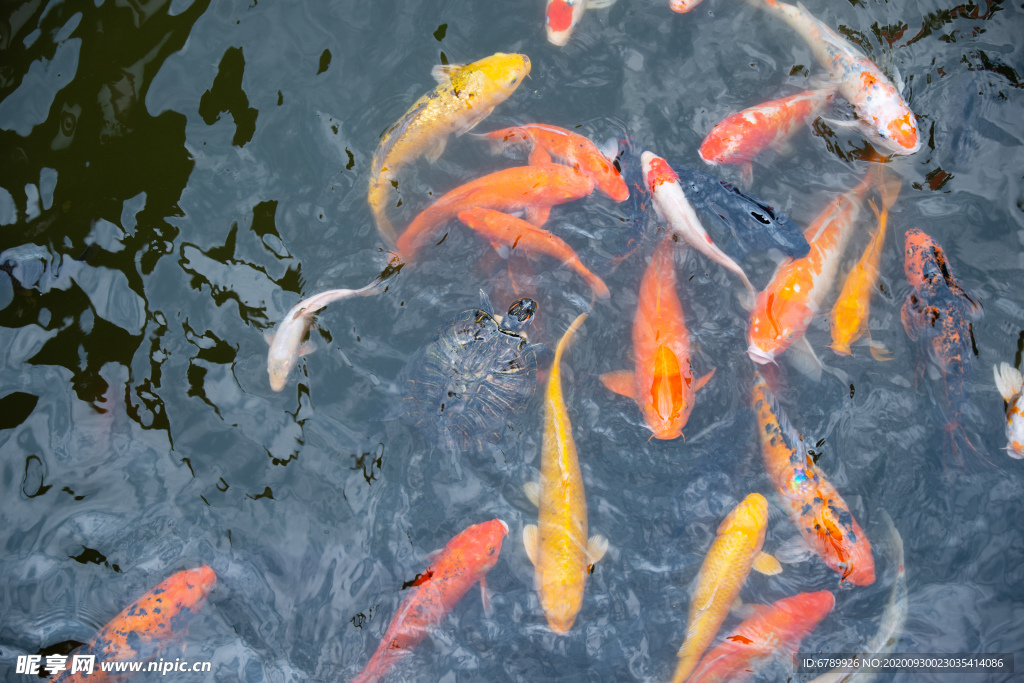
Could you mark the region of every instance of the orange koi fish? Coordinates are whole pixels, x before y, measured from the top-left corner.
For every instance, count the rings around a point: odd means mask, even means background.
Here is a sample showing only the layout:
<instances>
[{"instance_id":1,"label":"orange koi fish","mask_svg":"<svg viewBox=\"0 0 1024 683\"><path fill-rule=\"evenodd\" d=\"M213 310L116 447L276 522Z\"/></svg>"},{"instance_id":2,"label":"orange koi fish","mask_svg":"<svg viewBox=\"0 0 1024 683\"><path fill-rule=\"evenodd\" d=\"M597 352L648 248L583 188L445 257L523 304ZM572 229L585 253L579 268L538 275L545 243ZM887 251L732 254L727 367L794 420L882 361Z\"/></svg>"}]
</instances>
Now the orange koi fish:
<instances>
[{"instance_id":1,"label":"orange koi fish","mask_svg":"<svg viewBox=\"0 0 1024 683\"><path fill-rule=\"evenodd\" d=\"M497 563L504 537L508 535L508 525L499 518L471 526L455 536L417 579L407 596L403 599L376 651L364 669L353 679L353 683L371 683L380 679L395 662L426 637L429 633L475 584L479 581L485 609L489 608L484 577Z\"/></svg>"},{"instance_id":2,"label":"orange koi fish","mask_svg":"<svg viewBox=\"0 0 1024 683\"><path fill-rule=\"evenodd\" d=\"M500 149L506 146L527 143L535 149L540 148L561 163L571 166L593 179L597 190L619 203L629 198L629 191L618 170L590 139L565 129L547 124L526 124L521 126L503 129L482 135L491 142L493 147ZM545 158L542 156L535 157L531 151L530 165L534 164Z\"/></svg>"},{"instance_id":3,"label":"orange koi fish","mask_svg":"<svg viewBox=\"0 0 1024 683\"><path fill-rule=\"evenodd\" d=\"M677 295L673 254L674 242L672 236L666 236L656 250L641 282L632 334L635 363L635 371L623 370L601 375L601 382L613 392L633 399L641 409L646 423L657 439L673 439L680 436L694 405L695 394L714 374L714 370L694 382L691 370L689 338L680 301Z\"/></svg>"},{"instance_id":4,"label":"orange koi fish","mask_svg":"<svg viewBox=\"0 0 1024 683\"><path fill-rule=\"evenodd\" d=\"M839 296L833 306L831 316L832 349L838 354L851 355L850 345L868 331L868 324L871 296L876 288L879 272L879 265L886 232L888 212L899 193L901 182L898 178L893 177L888 180L882 178L878 184L881 191L882 207L881 213L872 201L868 202L878 220L879 226L860 259L850 271ZM871 353L876 360L891 360L890 356L878 345L871 341Z\"/></svg>"},{"instance_id":5,"label":"orange koi fish","mask_svg":"<svg viewBox=\"0 0 1024 683\"><path fill-rule=\"evenodd\" d=\"M204 565L194 569L179 571L166 579L130 605L113 619L91 639L73 654L80 655L93 655L96 659L93 673L78 672L73 674L67 668L53 683L111 683L124 680L134 674L101 672L100 663L110 661L144 661L154 658L168 642L182 635L190 620L201 607L207 596L216 584L216 573L209 567Z\"/></svg>"},{"instance_id":6,"label":"orange koi fish","mask_svg":"<svg viewBox=\"0 0 1024 683\"><path fill-rule=\"evenodd\" d=\"M768 574L778 574L783 570L775 558L762 552L768 517L767 501L761 494L751 493L731 511L721 523L696 579L696 587L690 603L686 638L678 653L679 661L672 679L673 683L682 683L695 669L701 656L713 640L752 569Z\"/></svg>"},{"instance_id":7,"label":"orange koi fish","mask_svg":"<svg viewBox=\"0 0 1024 683\"><path fill-rule=\"evenodd\" d=\"M1007 452L1014 459L1024 459L1024 382L1021 372L1004 361L998 366L994 366L995 384L1007 405L1006 414L1007 419L1006 434L1008 441Z\"/></svg>"},{"instance_id":8,"label":"orange koi fish","mask_svg":"<svg viewBox=\"0 0 1024 683\"><path fill-rule=\"evenodd\" d=\"M835 91L831 89L809 91L761 104L730 115L715 126L704 139L699 150L699 157L710 165L727 164L740 164L743 183L749 188L753 179L752 159L765 149L780 147L799 129L816 116L833 96Z\"/></svg>"},{"instance_id":9,"label":"orange koi fish","mask_svg":"<svg viewBox=\"0 0 1024 683\"><path fill-rule=\"evenodd\" d=\"M675 12L680 13L685 13L691 11L703 1L701 0L670 0L670 9Z\"/></svg>"},{"instance_id":10,"label":"orange koi fish","mask_svg":"<svg viewBox=\"0 0 1024 683\"><path fill-rule=\"evenodd\" d=\"M718 645L707 653L689 681L693 683L741 683L749 679L765 664L775 658L792 659L797 652L801 641L829 614L835 603L834 597L828 590L812 593L803 593L777 601L770 606L761 606L756 615L742 623Z\"/></svg>"},{"instance_id":11,"label":"orange koi fish","mask_svg":"<svg viewBox=\"0 0 1024 683\"><path fill-rule=\"evenodd\" d=\"M908 155L917 152L921 146L916 117L894 85L876 65L848 41L809 13L802 5L794 6L773 0L750 0L785 21L807 42L818 61L838 84L840 92L854 107L860 128L870 140L890 153Z\"/></svg>"},{"instance_id":12,"label":"orange koi fish","mask_svg":"<svg viewBox=\"0 0 1024 683\"><path fill-rule=\"evenodd\" d=\"M840 585L870 585L875 579L874 562L869 541L838 492L809 455L802 438L794 429L761 375L754 372L753 404L758 420L758 428L766 470L779 495L779 503L785 508L804 539L830 568L840 574Z\"/></svg>"},{"instance_id":13,"label":"orange koi fish","mask_svg":"<svg viewBox=\"0 0 1024 683\"><path fill-rule=\"evenodd\" d=\"M437 228L445 222L454 218L462 211L474 208L488 208L505 212L525 209L530 222L539 226L546 221L551 207L589 195L594 187L593 181L585 175L564 165L552 164L508 168L479 178L454 189L444 195L417 216L397 241L397 246L404 261L411 261L420 246L433 237Z\"/></svg>"},{"instance_id":14,"label":"orange koi fish","mask_svg":"<svg viewBox=\"0 0 1024 683\"><path fill-rule=\"evenodd\" d=\"M982 311L981 304L957 282L942 247L933 239L917 227L907 231L905 237L905 272L907 280L914 289L908 296L901 309L901 318L908 336L926 348L928 357L936 364L944 377L950 410L946 427L953 451L957 452L957 442L964 439L970 447L960 423L960 417L969 405L969 385L973 378L972 353L973 326L969 319L979 316Z\"/></svg>"},{"instance_id":15,"label":"orange koi fish","mask_svg":"<svg viewBox=\"0 0 1024 683\"><path fill-rule=\"evenodd\" d=\"M507 250L518 249L531 254L544 254L560 260L578 273L587 283L598 298L609 299L610 293L604 282L585 267L571 247L558 237L521 219L491 209L473 209L458 213L459 220L492 243L496 250L500 252L503 245Z\"/></svg>"},{"instance_id":16,"label":"orange koi fish","mask_svg":"<svg viewBox=\"0 0 1024 683\"><path fill-rule=\"evenodd\" d=\"M609 542L601 536L588 537L588 519L584 487L571 425L561 389L560 363L563 352L573 335L586 319L588 314L581 314L568 328L558 343L549 375L546 392L540 480L523 486L527 497L539 507L539 525L526 525L523 531L523 543L528 556L535 568L535 587L550 628L556 633L564 634L571 628L582 605L585 584L594 564L603 558Z\"/></svg>"},{"instance_id":17,"label":"orange koi fish","mask_svg":"<svg viewBox=\"0 0 1024 683\"><path fill-rule=\"evenodd\" d=\"M566 45L576 27L587 9L601 9L609 7L614 4L617 0L547 0L545 12L545 26L548 41L557 46L562 46Z\"/></svg>"},{"instance_id":18,"label":"orange koi fish","mask_svg":"<svg viewBox=\"0 0 1024 683\"><path fill-rule=\"evenodd\" d=\"M804 234L811 247L808 255L798 259L787 259L780 263L768 285L758 294L750 316L748 331L748 355L756 362L762 364L774 362L775 357L797 342L802 342L802 351L811 357L820 375L820 364L804 337L807 328L831 288L836 276L843 251L852 234L860 213L860 201L870 185L870 177L866 176L858 186L835 200L815 220Z\"/></svg>"}]
</instances>

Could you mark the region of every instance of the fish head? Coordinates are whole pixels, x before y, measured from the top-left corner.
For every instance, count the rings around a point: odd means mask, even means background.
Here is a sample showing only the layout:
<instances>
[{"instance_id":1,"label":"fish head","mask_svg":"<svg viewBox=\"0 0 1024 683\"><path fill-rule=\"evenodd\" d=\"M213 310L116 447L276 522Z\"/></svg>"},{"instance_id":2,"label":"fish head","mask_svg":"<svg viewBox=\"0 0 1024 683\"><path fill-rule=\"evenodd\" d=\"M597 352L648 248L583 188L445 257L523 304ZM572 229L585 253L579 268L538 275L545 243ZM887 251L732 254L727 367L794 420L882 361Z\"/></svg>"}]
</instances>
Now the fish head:
<instances>
[{"instance_id":1,"label":"fish head","mask_svg":"<svg viewBox=\"0 0 1024 683\"><path fill-rule=\"evenodd\" d=\"M709 165L717 165L721 163L736 163L749 160L749 154L743 154L741 149L746 137L742 129L743 119L739 119L741 126L734 125L734 118L739 116L735 114L726 118L712 129L704 139L698 151L700 158Z\"/></svg>"},{"instance_id":2,"label":"fish head","mask_svg":"<svg viewBox=\"0 0 1024 683\"><path fill-rule=\"evenodd\" d=\"M646 150L641 156L641 165L645 183L649 192L653 193L664 183L674 184L679 185L679 176L671 167L666 160Z\"/></svg>"},{"instance_id":3,"label":"fish head","mask_svg":"<svg viewBox=\"0 0 1024 683\"><path fill-rule=\"evenodd\" d=\"M542 608L550 629L557 634L569 633L582 606L582 600L584 583L582 580L574 584L562 576L553 576L543 585L538 586L538 591Z\"/></svg>"},{"instance_id":4,"label":"fish head","mask_svg":"<svg viewBox=\"0 0 1024 683\"><path fill-rule=\"evenodd\" d=\"M1007 410L1007 422L1006 433L1008 441L1007 453L1014 459L1024 459L1024 393L1018 393L1010 400Z\"/></svg>"},{"instance_id":5,"label":"fish head","mask_svg":"<svg viewBox=\"0 0 1024 683\"><path fill-rule=\"evenodd\" d=\"M835 604L835 599L832 593L828 591L820 591L812 593L801 593L776 602L772 606L779 609L781 620L788 626L787 631L798 633L805 635L811 632L831 611Z\"/></svg>"},{"instance_id":6,"label":"fish head","mask_svg":"<svg viewBox=\"0 0 1024 683\"><path fill-rule=\"evenodd\" d=\"M813 316L813 312L808 304L806 296L794 291L798 285L776 287L758 293L750 315L748 330L748 354L753 361L760 364L773 363L776 356L782 353L802 335Z\"/></svg>"},{"instance_id":7,"label":"fish head","mask_svg":"<svg viewBox=\"0 0 1024 683\"><path fill-rule=\"evenodd\" d=\"M479 84L475 97L485 106L493 106L507 99L521 84L531 71L531 63L529 57L523 54L511 53L498 53L472 63L473 71L484 77L475 81L471 81ZM459 77L457 73L453 80L458 89ZM470 72L468 68L462 71Z\"/></svg>"},{"instance_id":8,"label":"fish head","mask_svg":"<svg viewBox=\"0 0 1024 683\"><path fill-rule=\"evenodd\" d=\"M648 395L639 397L646 424L652 430L654 438L665 440L679 438L693 408L694 391L692 387L693 379L687 359L679 359L672 347L662 343L655 351L649 363L649 367L639 369L641 385L650 387Z\"/></svg>"},{"instance_id":9,"label":"fish head","mask_svg":"<svg viewBox=\"0 0 1024 683\"><path fill-rule=\"evenodd\" d=\"M548 41L557 46L562 46L566 45L576 27L584 13L588 0L547 0L545 11L545 26Z\"/></svg>"},{"instance_id":10,"label":"fish head","mask_svg":"<svg viewBox=\"0 0 1024 683\"><path fill-rule=\"evenodd\" d=\"M294 367L297 361L297 354L277 353L272 351L268 356L268 370L270 385L273 391L278 392L282 391L286 385L288 376L290 372Z\"/></svg>"},{"instance_id":11,"label":"fish head","mask_svg":"<svg viewBox=\"0 0 1024 683\"><path fill-rule=\"evenodd\" d=\"M466 566L475 573L481 576L495 566L500 554L503 539L508 535L509 527L502 519L496 519L470 526L449 543L449 549L454 545L461 552Z\"/></svg>"},{"instance_id":12,"label":"fish head","mask_svg":"<svg viewBox=\"0 0 1024 683\"><path fill-rule=\"evenodd\" d=\"M680 13L685 13L691 11L703 1L701 0L670 0L670 9L675 12Z\"/></svg>"},{"instance_id":13,"label":"fish head","mask_svg":"<svg viewBox=\"0 0 1024 683\"><path fill-rule=\"evenodd\" d=\"M840 585L851 584L857 586L866 586L872 584L876 579L875 568L870 544L864 534L858 527L856 531L858 535L858 541L852 545L848 558L839 565L838 569L841 573Z\"/></svg>"},{"instance_id":14,"label":"fish head","mask_svg":"<svg viewBox=\"0 0 1024 683\"><path fill-rule=\"evenodd\" d=\"M170 577L160 584L153 591L154 595L160 588L165 591L165 596L172 607L171 617L173 622L173 615L186 609L191 613L196 612L216 585L216 575L213 569L205 564L197 568L180 571Z\"/></svg>"},{"instance_id":15,"label":"fish head","mask_svg":"<svg viewBox=\"0 0 1024 683\"><path fill-rule=\"evenodd\" d=\"M763 541L768 519L768 504L764 496L758 493L750 493L745 499L735 506L721 523L717 531L718 535L736 532L755 536L759 538L758 549Z\"/></svg>"},{"instance_id":16,"label":"fish head","mask_svg":"<svg viewBox=\"0 0 1024 683\"><path fill-rule=\"evenodd\" d=\"M909 284L919 291L927 283L933 280L940 272L939 258L944 258L944 253L940 245L928 235L916 227L905 232L905 274Z\"/></svg>"},{"instance_id":17,"label":"fish head","mask_svg":"<svg viewBox=\"0 0 1024 683\"><path fill-rule=\"evenodd\" d=\"M907 155L917 152L921 146L917 118L891 82L878 78L866 70L861 75L861 83L857 98L853 103L858 115L863 122L866 136L875 144L892 154Z\"/></svg>"}]
</instances>

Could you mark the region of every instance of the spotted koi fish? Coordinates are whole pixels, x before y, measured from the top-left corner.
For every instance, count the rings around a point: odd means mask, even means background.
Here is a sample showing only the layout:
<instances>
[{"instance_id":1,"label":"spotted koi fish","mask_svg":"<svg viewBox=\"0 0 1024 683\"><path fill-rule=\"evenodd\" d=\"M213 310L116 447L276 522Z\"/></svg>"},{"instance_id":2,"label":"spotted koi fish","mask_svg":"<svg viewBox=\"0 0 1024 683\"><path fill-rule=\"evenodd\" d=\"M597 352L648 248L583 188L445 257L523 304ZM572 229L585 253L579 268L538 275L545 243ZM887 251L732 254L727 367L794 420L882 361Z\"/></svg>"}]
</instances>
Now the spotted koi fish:
<instances>
[{"instance_id":1,"label":"spotted koi fish","mask_svg":"<svg viewBox=\"0 0 1024 683\"><path fill-rule=\"evenodd\" d=\"M761 375L754 372L753 404L758 420L758 429L764 462L769 478L779 495L779 503L784 507L805 541L831 569L840 575L840 585L869 585L875 581L875 569L870 543L838 492L810 456L801 436L794 429Z\"/></svg>"},{"instance_id":2,"label":"spotted koi fish","mask_svg":"<svg viewBox=\"0 0 1024 683\"><path fill-rule=\"evenodd\" d=\"M473 525L452 538L436 558L415 581L409 593L402 601L376 651L362 672L353 679L353 683L371 683L380 679L398 659L404 656L430 633L473 586L479 581L485 609L489 608L484 577L497 564L503 540L509 529L506 523L498 518L484 523Z\"/></svg>"},{"instance_id":3,"label":"spotted koi fish","mask_svg":"<svg viewBox=\"0 0 1024 683\"><path fill-rule=\"evenodd\" d=\"M178 572L167 578L120 613L74 654L96 656L96 665L92 674L63 672L53 683L113 683L127 679L133 674L100 671L99 663L110 661L144 661L156 657L162 647L183 634L187 626L216 584L216 573L209 567L204 565L197 568Z\"/></svg>"},{"instance_id":4,"label":"spotted koi fish","mask_svg":"<svg viewBox=\"0 0 1024 683\"><path fill-rule=\"evenodd\" d=\"M999 366L994 366L995 381L998 389L1003 398L1007 403L1006 415L1007 419L1006 432L1008 443L1007 451L1012 458L1019 459L1024 458L1024 382L1021 372L1003 361Z\"/></svg>"}]
</instances>

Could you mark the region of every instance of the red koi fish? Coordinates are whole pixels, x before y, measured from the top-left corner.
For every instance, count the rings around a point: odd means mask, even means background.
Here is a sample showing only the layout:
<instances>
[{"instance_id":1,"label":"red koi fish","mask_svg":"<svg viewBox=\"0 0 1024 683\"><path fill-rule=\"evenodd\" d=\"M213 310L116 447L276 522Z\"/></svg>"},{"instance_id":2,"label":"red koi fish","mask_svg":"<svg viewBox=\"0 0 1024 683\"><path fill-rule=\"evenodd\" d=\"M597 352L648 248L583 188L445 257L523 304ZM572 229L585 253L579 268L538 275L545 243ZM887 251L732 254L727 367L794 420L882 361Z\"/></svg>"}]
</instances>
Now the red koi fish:
<instances>
[{"instance_id":1,"label":"red koi fish","mask_svg":"<svg viewBox=\"0 0 1024 683\"><path fill-rule=\"evenodd\" d=\"M609 7L614 4L617 0L547 0L545 11L545 26L548 41L557 46L562 46L566 45L576 27L587 9L600 9Z\"/></svg>"},{"instance_id":2,"label":"red koi fish","mask_svg":"<svg viewBox=\"0 0 1024 683\"><path fill-rule=\"evenodd\" d=\"M840 92L853 105L858 118L857 124L870 140L890 153L908 155L917 152L921 146L916 117L894 85L876 65L848 41L809 13L802 5L794 6L774 0L751 0L785 21L807 42L818 61L838 84Z\"/></svg>"},{"instance_id":3,"label":"red koi fish","mask_svg":"<svg viewBox=\"0 0 1024 683\"><path fill-rule=\"evenodd\" d=\"M433 237L437 228L446 221L453 219L462 211L474 208L488 208L506 212L526 209L528 221L538 226L546 221L551 207L589 195L594 187L593 181L585 175L564 165L552 164L509 168L478 178L447 193L417 216L396 242L403 261L410 262L421 245Z\"/></svg>"},{"instance_id":4,"label":"red koi fish","mask_svg":"<svg viewBox=\"0 0 1024 683\"><path fill-rule=\"evenodd\" d=\"M785 508L804 539L830 568L840 574L840 585L869 585L875 581L875 569L870 543L838 492L809 455L802 438L794 429L761 375L754 372L753 404L758 420L758 429L764 462L768 475L779 495L779 502Z\"/></svg>"},{"instance_id":5,"label":"red koi fish","mask_svg":"<svg viewBox=\"0 0 1024 683\"><path fill-rule=\"evenodd\" d=\"M741 683L749 679L766 663L775 658L791 659L796 653L802 640L828 615L834 606L834 597L828 590L812 593L803 593L777 601L770 606L760 606L755 615L742 623L718 645L706 653L692 676L688 679L689 683Z\"/></svg>"},{"instance_id":6,"label":"red koi fish","mask_svg":"<svg viewBox=\"0 0 1024 683\"><path fill-rule=\"evenodd\" d=\"M487 522L471 526L454 537L419 578L400 605L375 653L361 673L353 679L353 683L371 683L380 679L396 661L422 640L462 598L475 583L480 582L485 608L488 606L484 576L496 565L503 541L509 530L507 524L498 518Z\"/></svg>"},{"instance_id":7,"label":"red koi fish","mask_svg":"<svg viewBox=\"0 0 1024 683\"><path fill-rule=\"evenodd\" d=\"M957 442L963 439L970 446L959 420L969 404L969 384L973 378L972 353L973 326L969 319L978 317L982 311L981 304L957 282L942 247L933 239L917 227L907 231L905 237L905 272L907 280L914 289L908 296L901 309L901 319L908 336L926 348L928 357L936 364L944 377L950 410L946 426L953 452L958 453Z\"/></svg>"},{"instance_id":8,"label":"red koi fish","mask_svg":"<svg viewBox=\"0 0 1024 683\"><path fill-rule=\"evenodd\" d=\"M598 191L618 202L628 199L629 191L618 170L590 139L565 129L547 124L527 124L521 126L503 129L482 135L497 148L526 143L534 149L540 148L549 155L531 153L530 165L552 157L559 162L570 166L592 178Z\"/></svg>"},{"instance_id":9,"label":"red koi fish","mask_svg":"<svg viewBox=\"0 0 1024 683\"><path fill-rule=\"evenodd\" d=\"M603 374L600 379L609 390L635 400L642 412L647 425L657 439L673 439L680 436L694 405L695 394L713 375L715 370L695 381L691 372L689 337L676 288L673 253L674 243L672 236L666 236L656 250L642 280L632 334L636 371L618 371Z\"/></svg>"},{"instance_id":10,"label":"red koi fish","mask_svg":"<svg viewBox=\"0 0 1024 683\"><path fill-rule=\"evenodd\" d=\"M459 220L489 241L499 252L503 246L509 250L518 249L530 254L544 254L560 260L579 274L587 283L598 298L609 299L610 293L604 282L585 267L571 247L558 237L521 219L488 209L473 209L458 213Z\"/></svg>"},{"instance_id":11,"label":"red koi fish","mask_svg":"<svg viewBox=\"0 0 1024 683\"><path fill-rule=\"evenodd\" d=\"M144 661L154 658L168 642L182 635L190 620L201 607L207 596L216 584L216 573L209 567L204 565L197 568L178 572L163 581L130 605L113 619L88 642L73 654L96 656L95 668L92 674L81 672L71 674L68 668L53 683L112 683L129 678L133 673L109 673L100 670L100 663L110 661Z\"/></svg>"},{"instance_id":12,"label":"red koi fish","mask_svg":"<svg viewBox=\"0 0 1024 683\"><path fill-rule=\"evenodd\" d=\"M727 164L740 164L743 183L748 187L752 184L753 177L752 160L763 150L782 146L796 131L804 126L820 112L836 91L830 89L808 91L761 104L730 115L715 126L708 134L702 143L699 152L700 158L710 165Z\"/></svg>"},{"instance_id":13,"label":"red koi fish","mask_svg":"<svg viewBox=\"0 0 1024 683\"><path fill-rule=\"evenodd\" d=\"M818 216L804 234L811 247L808 255L798 259L787 259L779 265L768 285L758 294L750 316L748 331L748 355L756 362L762 364L774 362L775 357L794 344L801 342L801 351L812 359L816 374L820 376L820 363L803 336L814 315L818 312L836 277L843 251L852 234L861 210L860 203L871 182L869 174L857 187L833 201L825 211Z\"/></svg>"}]
</instances>

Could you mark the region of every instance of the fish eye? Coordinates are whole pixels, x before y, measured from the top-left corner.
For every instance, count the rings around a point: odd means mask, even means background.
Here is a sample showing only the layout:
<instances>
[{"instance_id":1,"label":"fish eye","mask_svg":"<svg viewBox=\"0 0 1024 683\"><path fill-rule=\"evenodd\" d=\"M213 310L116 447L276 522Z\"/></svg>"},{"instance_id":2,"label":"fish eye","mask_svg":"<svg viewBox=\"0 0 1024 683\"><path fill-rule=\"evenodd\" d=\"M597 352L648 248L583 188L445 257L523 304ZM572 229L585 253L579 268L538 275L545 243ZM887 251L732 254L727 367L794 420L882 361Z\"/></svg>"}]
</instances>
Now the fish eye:
<instances>
[{"instance_id":1,"label":"fish eye","mask_svg":"<svg viewBox=\"0 0 1024 683\"><path fill-rule=\"evenodd\" d=\"M514 78L510 81L510 85L514 85L517 83L518 79L518 77Z\"/></svg>"}]
</instances>

